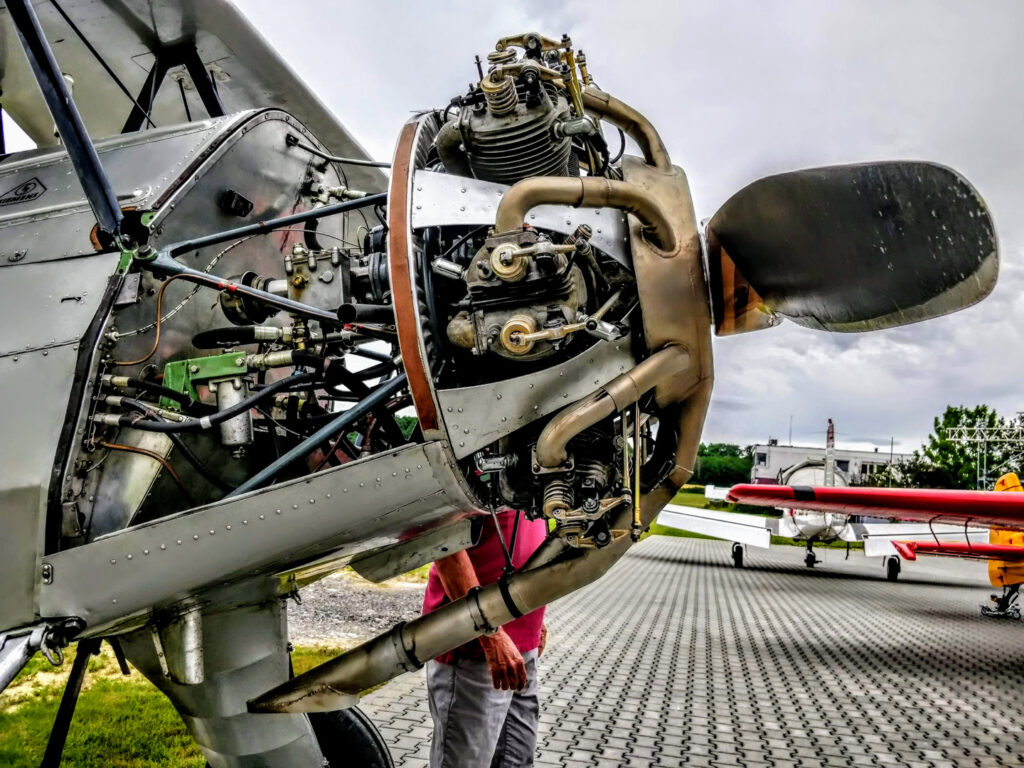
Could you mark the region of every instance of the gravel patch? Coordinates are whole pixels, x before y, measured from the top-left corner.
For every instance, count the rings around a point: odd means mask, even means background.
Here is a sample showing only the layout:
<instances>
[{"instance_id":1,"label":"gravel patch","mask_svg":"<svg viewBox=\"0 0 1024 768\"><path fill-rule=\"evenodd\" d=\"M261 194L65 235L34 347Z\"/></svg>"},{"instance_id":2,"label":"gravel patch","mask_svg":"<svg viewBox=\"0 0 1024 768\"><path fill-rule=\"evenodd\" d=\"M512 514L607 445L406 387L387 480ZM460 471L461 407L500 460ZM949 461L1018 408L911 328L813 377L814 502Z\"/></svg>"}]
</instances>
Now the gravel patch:
<instances>
[{"instance_id":1,"label":"gravel patch","mask_svg":"<svg viewBox=\"0 0 1024 768\"><path fill-rule=\"evenodd\" d=\"M420 614L426 583L395 580L382 584L375 584L362 579L346 570L313 583L300 591L301 605L291 601L288 606L289 635L292 643L348 646L386 631L398 622L411 620Z\"/></svg>"}]
</instances>

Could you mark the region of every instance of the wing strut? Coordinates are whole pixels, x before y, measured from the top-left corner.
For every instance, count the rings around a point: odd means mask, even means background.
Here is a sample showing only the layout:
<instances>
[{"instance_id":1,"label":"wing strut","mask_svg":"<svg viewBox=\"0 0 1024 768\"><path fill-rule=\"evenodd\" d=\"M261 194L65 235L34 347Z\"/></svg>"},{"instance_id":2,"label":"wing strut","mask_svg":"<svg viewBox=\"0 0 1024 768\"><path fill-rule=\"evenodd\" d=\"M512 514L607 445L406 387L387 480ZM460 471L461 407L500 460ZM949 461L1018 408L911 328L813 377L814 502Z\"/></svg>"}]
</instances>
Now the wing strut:
<instances>
[{"instance_id":1,"label":"wing strut","mask_svg":"<svg viewBox=\"0 0 1024 768\"><path fill-rule=\"evenodd\" d=\"M115 195L59 66L45 37L30 0L9 0L6 4L21 43L43 96L101 230L120 241L122 214Z\"/></svg>"}]
</instances>

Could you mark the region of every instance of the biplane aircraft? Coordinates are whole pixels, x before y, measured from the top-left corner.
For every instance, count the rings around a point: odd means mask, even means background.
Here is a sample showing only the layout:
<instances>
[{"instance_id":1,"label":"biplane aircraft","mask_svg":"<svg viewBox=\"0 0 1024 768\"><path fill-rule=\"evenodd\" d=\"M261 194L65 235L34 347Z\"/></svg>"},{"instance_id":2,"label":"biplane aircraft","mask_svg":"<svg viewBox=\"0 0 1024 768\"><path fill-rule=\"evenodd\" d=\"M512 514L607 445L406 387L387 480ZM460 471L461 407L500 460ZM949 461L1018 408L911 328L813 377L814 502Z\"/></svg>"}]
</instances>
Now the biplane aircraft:
<instances>
[{"instance_id":1,"label":"biplane aircraft","mask_svg":"<svg viewBox=\"0 0 1024 768\"><path fill-rule=\"evenodd\" d=\"M713 383L711 337L770 327L784 318L824 331L865 331L925 320L982 300L995 284L999 262L992 220L980 195L955 170L921 161L873 162L782 173L745 186L699 229L686 178L653 125L634 107L595 86L592 72L614 63L612 50L582 56L570 38L518 33L498 40L476 67L467 51L471 87L398 127L391 161L374 161L230 2L221 0L8 0L0 12L2 108L39 147L0 157L0 535L0 690L37 651L58 663L68 642L79 645L42 765L57 766L91 653L104 641L169 697L213 768L391 765L386 745L356 706L361 693L598 578L625 552L691 474ZM523 568L292 679L288 663L287 600L298 588L347 565L378 581L472 546L479 520L507 506L550 521L551 536ZM396 419L407 413L417 421L411 434Z\"/></svg>"}]
</instances>

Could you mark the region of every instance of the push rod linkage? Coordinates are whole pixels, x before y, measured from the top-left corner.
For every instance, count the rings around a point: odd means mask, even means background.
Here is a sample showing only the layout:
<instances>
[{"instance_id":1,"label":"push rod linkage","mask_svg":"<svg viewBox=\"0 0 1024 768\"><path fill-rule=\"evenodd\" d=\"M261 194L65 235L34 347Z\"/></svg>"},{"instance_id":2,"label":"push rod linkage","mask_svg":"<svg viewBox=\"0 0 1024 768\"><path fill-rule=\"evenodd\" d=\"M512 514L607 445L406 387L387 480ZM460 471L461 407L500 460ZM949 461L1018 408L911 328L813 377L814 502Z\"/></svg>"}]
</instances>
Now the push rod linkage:
<instances>
[{"instance_id":1,"label":"push rod linkage","mask_svg":"<svg viewBox=\"0 0 1024 768\"><path fill-rule=\"evenodd\" d=\"M330 323L336 325L339 321L335 313L324 310L261 290L232 282L226 279L187 266L177 261L174 257L199 249L251 236L269 234L281 228L386 202L386 192L324 206L315 209L255 223L232 229L171 244L156 252L151 249L141 249L136 261L142 269L168 276L174 275L194 283L244 296L293 314Z\"/></svg>"},{"instance_id":2,"label":"push rod linkage","mask_svg":"<svg viewBox=\"0 0 1024 768\"><path fill-rule=\"evenodd\" d=\"M30 0L8 0L7 7L39 87L101 230L119 240L121 233L122 213L115 194L68 87L67 83L43 32Z\"/></svg>"}]
</instances>

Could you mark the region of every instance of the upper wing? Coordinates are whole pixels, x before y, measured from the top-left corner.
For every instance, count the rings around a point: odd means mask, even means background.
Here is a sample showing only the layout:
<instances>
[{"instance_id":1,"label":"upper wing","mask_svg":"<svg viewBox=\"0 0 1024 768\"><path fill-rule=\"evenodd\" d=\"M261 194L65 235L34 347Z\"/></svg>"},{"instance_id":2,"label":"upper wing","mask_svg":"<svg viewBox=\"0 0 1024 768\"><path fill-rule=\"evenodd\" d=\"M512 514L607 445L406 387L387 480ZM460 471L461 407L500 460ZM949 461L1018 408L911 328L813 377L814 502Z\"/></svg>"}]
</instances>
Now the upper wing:
<instances>
[{"instance_id":1,"label":"upper wing","mask_svg":"<svg viewBox=\"0 0 1024 768\"><path fill-rule=\"evenodd\" d=\"M145 104L154 90L150 112L152 125L160 128L205 118L209 112L195 78L205 74L225 113L268 107L282 108L303 122L331 152L348 157L366 158L364 150L333 114L229 0L64 0L60 3L34 2L36 13L63 72L73 79L73 96L93 139L121 134L136 104ZM39 146L56 145L53 122L37 86L8 13L0 7L0 87L3 93L3 108ZM377 169L354 167L347 171L356 189L382 189L384 176ZM156 70L162 75L150 90L148 77Z\"/></svg>"},{"instance_id":2,"label":"upper wing","mask_svg":"<svg viewBox=\"0 0 1024 768\"><path fill-rule=\"evenodd\" d=\"M987 491L974 491L918 489L784 486L741 484L731 488L728 498L730 502L761 506L821 511L849 515L865 515L926 523L942 522L984 527L1024 531L1024 494Z\"/></svg>"},{"instance_id":3,"label":"upper wing","mask_svg":"<svg viewBox=\"0 0 1024 768\"><path fill-rule=\"evenodd\" d=\"M768 548L770 544L770 526L773 520L762 516L688 507L669 504L662 510L657 519L658 523L667 527L764 548Z\"/></svg>"}]
</instances>

